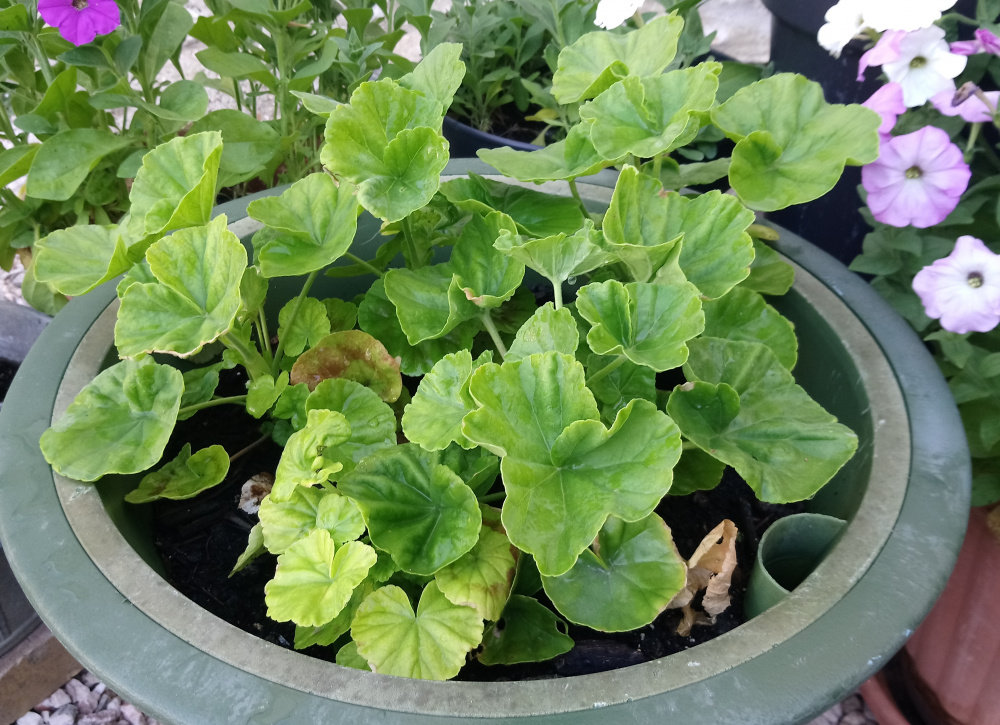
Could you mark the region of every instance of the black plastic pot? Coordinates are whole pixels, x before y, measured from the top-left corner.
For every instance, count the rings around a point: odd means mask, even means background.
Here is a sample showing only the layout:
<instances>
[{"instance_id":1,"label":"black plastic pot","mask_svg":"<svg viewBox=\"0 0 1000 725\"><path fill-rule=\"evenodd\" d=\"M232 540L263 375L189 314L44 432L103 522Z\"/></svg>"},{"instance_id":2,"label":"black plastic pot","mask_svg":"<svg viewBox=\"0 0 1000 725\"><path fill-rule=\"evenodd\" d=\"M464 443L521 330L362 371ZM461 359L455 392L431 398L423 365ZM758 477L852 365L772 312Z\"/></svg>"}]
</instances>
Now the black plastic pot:
<instances>
[{"instance_id":1,"label":"black plastic pot","mask_svg":"<svg viewBox=\"0 0 1000 725\"><path fill-rule=\"evenodd\" d=\"M449 142L451 158L476 158L478 150L485 148L490 149L508 146L517 150L526 151L536 150L541 147L529 143L496 135L478 130L449 116L445 116L443 123L442 133Z\"/></svg>"},{"instance_id":2,"label":"black plastic pot","mask_svg":"<svg viewBox=\"0 0 1000 725\"><path fill-rule=\"evenodd\" d=\"M48 317L30 308L10 302L0 301L0 407L17 369L35 340L49 321ZM0 547L0 657L12 649L40 624L40 620L20 588Z\"/></svg>"}]
</instances>

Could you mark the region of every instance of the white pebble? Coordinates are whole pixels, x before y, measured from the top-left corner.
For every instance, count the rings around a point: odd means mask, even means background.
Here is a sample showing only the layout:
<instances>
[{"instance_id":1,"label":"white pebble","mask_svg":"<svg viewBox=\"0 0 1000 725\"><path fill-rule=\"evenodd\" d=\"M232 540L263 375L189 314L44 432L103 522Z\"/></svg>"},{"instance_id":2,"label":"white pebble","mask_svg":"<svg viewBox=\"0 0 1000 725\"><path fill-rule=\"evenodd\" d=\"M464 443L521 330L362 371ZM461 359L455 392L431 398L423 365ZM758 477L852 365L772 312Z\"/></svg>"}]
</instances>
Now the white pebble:
<instances>
[{"instance_id":1,"label":"white pebble","mask_svg":"<svg viewBox=\"0 0 1000 725\"><path fill-rule=\"evenodd\" d=\"M67 682L64 688L70 696L72 700L78 707L80 713L85 714L93 713L98 708L98 696L92 690L79 680L74 678Z\"/></svg>"},{"instance_id":2,"label":"white pebble","mask_svg":"<svg viewBox=\"0 0 1000 725\"><path fill-rule=\"evenodd\" d=\"M35 712L28 712L16 721L15 725L40 725L44 722L42 716Z\"/></svg>"},{"instance_id":3,"label":"white pebble","mask_svg":"<svg viewBox=\"0 0 1000 725\"><path fill-rule=\"evenodd\" d=\"M64 689L58 689L34 708L37 711L55 710L62 706L71 702L71 698Z\"/></svg>"},{"instance_id":4,"label":"white pebble","mask_svg":"<svg viewBox=\"0 0 1000 725\"><path fill-rule=\"evenodd\" d=\"M77 706L73 704L67 704L50 714L48 720L48 725L75 725L77 717L79 713Z\"/></svg>"},{"instance_id":5,"label":"white pebble","mask_svg":"<svg viewBox=\"0 0 1000 725\"><path fill-rule=\"evenodd\" d=\"M122 703L120 711L120 716L126 720L129 725L148 725L146 717L133 705L128 703Z\"/></svg>"},{"instance_id":6,"label":"white pebble","mask_svg":"<svg viewBox=\"0 0 1000 725\"><path fill-rule=\"evenodd\" d=\"M118 722L119 718L119 713L106 710L88 714L82 715L76 720L76 725L112 725Z\"/></svg>"}]
</instances>

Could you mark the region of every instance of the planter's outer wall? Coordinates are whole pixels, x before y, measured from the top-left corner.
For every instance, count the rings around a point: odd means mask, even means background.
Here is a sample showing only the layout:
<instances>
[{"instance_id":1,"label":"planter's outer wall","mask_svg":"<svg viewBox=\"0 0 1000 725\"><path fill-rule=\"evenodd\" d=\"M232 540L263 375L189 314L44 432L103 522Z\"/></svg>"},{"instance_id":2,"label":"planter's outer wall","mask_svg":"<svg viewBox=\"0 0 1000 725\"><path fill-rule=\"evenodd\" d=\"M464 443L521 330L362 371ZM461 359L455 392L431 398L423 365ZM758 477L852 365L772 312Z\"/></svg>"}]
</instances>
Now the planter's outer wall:
<instances>
[{"instance_id":1,"label":"planter's outer wall","mask_svg":"<svg viewBox=\"0 0 1000 725\"><path fill-rule=\"evenodd\" d=\"M963 536L969 498L969 461L962 428L949 391L918 337L865 283L794 234L782 233L779 249L822 281L823 293L844 298L880 343L911 418L909 450L900 450L910 482L893 515L884 521L884 546L871 553L871 567L849 585L840 601L789 639L771 648L769 630L782 631L822 581L822 571L834 568L837 551L851 544L846 536L814 574L785 601L744 626L695 649L653 662L607 673L557 681L513 683L430 683L345 671L330 665L330 680L344 685L343 696L398 700L404 692L413 708L434 714L383 710L329 699L261 678L244 669L195 651L173 633L153 623L143 609L159 608L203 629L207 650L232 642L237 649L267 648L269 674L280 681L303 658L234 630L198 608L161 581L129 600L105 578L73 533L59 507L59 492L68 508L100 506L92 485L63 481L56 484L36 445L50 421L59 383L81 336L115 294L111 285L70 304L47 329L19 373L0 417L0 538L9 546L12 566L40 615L69 650L118 692L167 723L450 723L470 721L539 722L523 714L564 698L564 689L583 693L573 709L543 718L552 724L661 723L682 720L687 725L806 722L878 670L923 618L945 583ZM860 384L857 380L827 380L825 397L834 402ZM760 651L738 667L718 665L711 653ZM825 322L818 314L799 323L802 337L819 336ZM452 163L445 173L492 172L480 163ZM139 559L105 562L117 577L121 568L142 569ZM474 699L481 716L447 716L444 706L449 703L465 714ZM117 532L92 547L113 546ZM878 518L880 501L862 511ZM612 692L616 702L607 703L594 694ZM822 349L811 364L827 365ZM329 681L316 681L315 690L330 689ZM239 204L224 208L233 220ZM657 688L670 690L664 694L644 696ZM843 491L829 493L835 506Z\"/></svg>"}]
</instances>

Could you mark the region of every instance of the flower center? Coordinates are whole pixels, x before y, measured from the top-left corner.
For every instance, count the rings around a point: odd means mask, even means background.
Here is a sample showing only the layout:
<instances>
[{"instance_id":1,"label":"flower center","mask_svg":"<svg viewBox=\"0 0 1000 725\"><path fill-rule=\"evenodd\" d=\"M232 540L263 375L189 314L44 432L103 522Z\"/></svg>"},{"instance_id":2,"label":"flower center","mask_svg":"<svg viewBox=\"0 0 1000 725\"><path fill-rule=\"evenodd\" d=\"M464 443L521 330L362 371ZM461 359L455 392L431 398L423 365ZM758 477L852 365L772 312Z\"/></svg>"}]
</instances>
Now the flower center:
<instances>
[{"instance_id":1,"label":"flower center","mask_svg":"<svg viewBox=\"0 0 1000 725\"><path fill-rule=\"evenodd\" d=\"M910 62L910 67L914 69L923 67L927 64L927 60L922 56L915 56Z\"/></svg>"},{"instance_id":2,"label":"flower center","mask_svg":"<svg viewBox=\"0 0 1000 725\"><path fill-rule=\"evenodd\" d=\"M917 166L913 166L906 170L905 175L906 179L919 179L922 175L922 170Z\"/></svg>"},{"instance_id":3,"label":"flower center","mask_svg":"<svg viewBox=\"0 0 1000 725\"><path fill-rule=\"evenodd\" d=\"M967 277L967 284L972 288L980 288L984 283L984 279L983 275L979 272L971 272Z\"/></svg>"},{"instance_id":4,"label":"flower center","mask_svg":"<svg viewBox=\"0 0 1000 725\"><path fill-rule=\"evenodd\" d=\"M78 11L82 11L88 7L88 0L72 0L72 7Z\"/></svg>"}]
</instances>

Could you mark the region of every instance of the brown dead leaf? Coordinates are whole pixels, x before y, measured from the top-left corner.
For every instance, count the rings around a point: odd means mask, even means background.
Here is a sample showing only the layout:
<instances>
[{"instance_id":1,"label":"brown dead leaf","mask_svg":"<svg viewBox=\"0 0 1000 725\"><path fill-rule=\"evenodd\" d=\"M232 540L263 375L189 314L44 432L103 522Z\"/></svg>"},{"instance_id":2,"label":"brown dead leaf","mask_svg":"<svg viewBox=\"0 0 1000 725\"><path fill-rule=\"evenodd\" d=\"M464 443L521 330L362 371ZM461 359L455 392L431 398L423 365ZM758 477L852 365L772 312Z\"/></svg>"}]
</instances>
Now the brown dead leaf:
<instances>
[{"instance_id":1,"label":"brown dead leaf","mask_svg":"<svg viewBox=\"0 0 1000 725\"><path fill-rule=\"evenodd\" d=\"M668 608L682 608L683 618L676 631L682 636L688 636L693 626L699 624L711 624L719 614L727 609L731 603L729 591L733 574L737 564L735 545L738 530L732 521L725 519L705 536L687 563L687 583L668 605ZM701 601L705 612L697 612L690 605L696 594L702 590L706 591Z\"/></svg>"}]
</instances>

